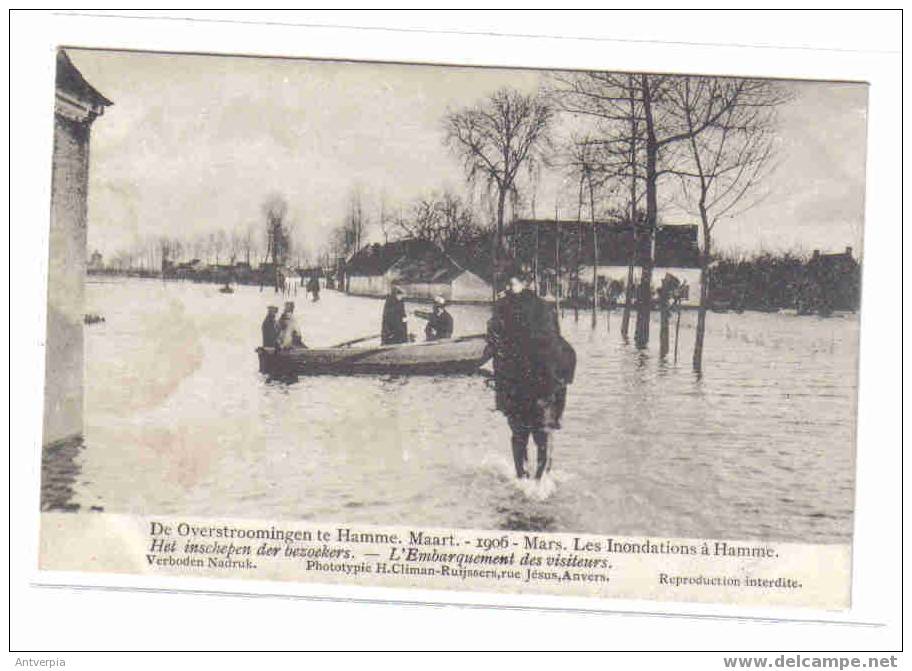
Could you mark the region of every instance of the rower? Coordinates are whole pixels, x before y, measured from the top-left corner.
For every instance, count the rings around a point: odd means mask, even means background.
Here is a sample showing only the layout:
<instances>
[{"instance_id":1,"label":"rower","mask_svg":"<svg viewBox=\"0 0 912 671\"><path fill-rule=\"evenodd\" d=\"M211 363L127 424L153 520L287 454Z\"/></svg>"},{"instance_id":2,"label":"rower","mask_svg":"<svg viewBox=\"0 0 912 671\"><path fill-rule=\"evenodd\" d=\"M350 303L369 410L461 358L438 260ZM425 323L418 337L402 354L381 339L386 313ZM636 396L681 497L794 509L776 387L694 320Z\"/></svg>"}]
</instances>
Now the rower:
<instances>
[{"instance_id":1,"label":"rower","mask_svg":"<svg viewBox=\"0 0 912 671\"><path fill-rule=\"evenodd\" d=\"M451 338L454 330L454 323L453 318L450 313L446 310L446 300L441 296L436 296L434 300L433 312L428 316L428 322L425 329L426 340L429 341Z\"/></svg>"}]
</instances>

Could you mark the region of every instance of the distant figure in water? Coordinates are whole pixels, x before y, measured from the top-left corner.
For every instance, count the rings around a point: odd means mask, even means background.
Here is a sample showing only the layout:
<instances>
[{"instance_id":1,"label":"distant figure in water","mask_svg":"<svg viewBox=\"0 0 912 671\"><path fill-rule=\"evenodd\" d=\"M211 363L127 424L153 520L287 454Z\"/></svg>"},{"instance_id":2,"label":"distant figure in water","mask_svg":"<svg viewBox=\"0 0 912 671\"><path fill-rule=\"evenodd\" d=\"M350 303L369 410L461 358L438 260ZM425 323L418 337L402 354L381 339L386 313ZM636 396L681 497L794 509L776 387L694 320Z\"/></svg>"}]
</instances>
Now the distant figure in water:
<instances>
[{"instance_id":1,"label":"distant figure in water","mask_svg":"<svg viewBox=\"0 0 912 671\"><path fill-rule=\"evenodd\" d=\"M434 300L433 311L429 317L425 330L426 340L429 341L451 338L454 330L454 323L453 318L450 313L446 310L446 301L442 296L437 296Z\"/></svg>"},{"instance_id":2,"label":"distant figure in water","mask_svg":"<svg viewBox=\"0 0 912 671\"><path fill-rule=\"evenodd\" d=\"M319 301L320 297L320 285L319 280L316 276L312 276L308 282L307 287L307 291L312 294L312 298L313 302Z\"/></svg>"},{"instance_id":3,"label":"distant figure in water","mask_svg":"<svg viewBox=\"0 0 912 671\"><path fill-rule=\"evenodd\" d=\"M381 344L397 344L409 342L408 336L407 317L404 302L404 290L400 287L394 287L385 301L383 308L381 331Z\"/></svg>"},{"instance_id":4,"label":"distant figure in water","mask_svg":"<svg viewBox=\"0 0 912 671\"><path fill-rule=\"evenodd\" d=\"M273 348L277 347L278 341L278 329L277 316L278 308L275 306L268 306L266 316L262 323L262 346L265 348Z\"/></svg>"},{"instance_id":5,"label":"distant figure in water","mask_svg":"<svg viewBox=\"0 0 912 671\"><path fill-rule=\"evenodd\" d=\"M284 310L278 321L278 347L285 349L292 347L303 347L304 345L299 328L294 317L294 302L290 301L285 303Z\"/></svg>"},{"instance_id":6,"label":"distant figure in water","mask_svg":"<svg viewBox=\"0 0 912 671\"><path fill-rule=\"evenodd\" d=\"M561 337L556 308L530 291L521 272L512 271L507 280L506 295L495 303L493 316L488 325L488 352L493 358L496 399L496 406L506 417L512 433L511 442L516 474L521 479L529 477L527 452L528 440L531 434L537 447L537 464L535 478L539 479L551 468L553 445L553 432L559 428L566 401L567 385L571 383L575 372L576 356L572 346Z\"/></svg>"}]
</instances>

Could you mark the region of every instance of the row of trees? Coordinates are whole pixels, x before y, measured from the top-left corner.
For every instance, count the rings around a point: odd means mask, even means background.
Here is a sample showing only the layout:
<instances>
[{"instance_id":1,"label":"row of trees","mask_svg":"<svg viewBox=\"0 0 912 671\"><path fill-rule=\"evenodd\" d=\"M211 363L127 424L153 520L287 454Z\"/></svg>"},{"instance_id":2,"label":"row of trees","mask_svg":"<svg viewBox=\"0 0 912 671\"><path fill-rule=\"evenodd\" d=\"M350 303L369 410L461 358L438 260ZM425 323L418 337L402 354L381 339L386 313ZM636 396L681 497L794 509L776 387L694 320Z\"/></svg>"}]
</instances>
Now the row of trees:
<instances>
[{"instance_id":1,"label":"row of trees","mask_svg":"<svg viewBox=\"0 0 912 671\"><path fill-rule=\"evenodd\" d=\"M701 292L693 367L701 370L708 303L709 267L713 254L713 236L718 225L753 205L762 193L759 187L773 165L776 143L777 109L792 96L782 84L768 80L592 72L553 75L548 89L532 95L502 88L473 106L450 112L444 120L444 140L462 163L468 183L486 189L496 201L493 243L494 259L505 258L504 221L506 201L524 185L531 193L534 213L534 194L543 168L560 169L576 179L580 217L585 202L593 225L598 212L618 207L630 213L629 220L638 220L637 211L644 210L643 222L629 228L635 250L644 238L652 249L662 201L692 213L701 223ZM648 346L653 260L649 254L642 260L634 338L637 348ZM558 113L570 118L575 131L562 138L555 137ZM631 305L627 298L621 334L627 338ZM671 197L661 201L659 195L664 189ZM632 258L629 279L633 279Z\"/></svg>"},{"instance_id":2,"label":"row of trees","mask_svg":"<svg viewBox=\"0 0 912 671\"><path fill-rule=\"evenodd\" d=\"M261 205L262 222L232 229L219 229L206 233L183 236L150 236L112 254L106 265L109 269L119 271L160 271L165 263L175 264L197 259L209 265L245 263L252 267L264 263L271 263L278 266L307 265L310 259L300 228L293 225L289 220L287 201L282 194L274 193L266 196Z\"/></svg>"},{"instance_id":3,"label":"row of trees","mask_svg":"<svg viewBox=\"0 0 912 671\"><path fill-rule=\"evenodd\" d=\"M149 236L112 253L106 264L109 269L120 271L140 270L149 272L161 270L163 261L178 262L182 260L199 259L209 264L227 263L232 260L256 259L260 247L259 240L253 227L240 230L221 229L208 233L189 236Z\"/></svg>"}]
</instances>

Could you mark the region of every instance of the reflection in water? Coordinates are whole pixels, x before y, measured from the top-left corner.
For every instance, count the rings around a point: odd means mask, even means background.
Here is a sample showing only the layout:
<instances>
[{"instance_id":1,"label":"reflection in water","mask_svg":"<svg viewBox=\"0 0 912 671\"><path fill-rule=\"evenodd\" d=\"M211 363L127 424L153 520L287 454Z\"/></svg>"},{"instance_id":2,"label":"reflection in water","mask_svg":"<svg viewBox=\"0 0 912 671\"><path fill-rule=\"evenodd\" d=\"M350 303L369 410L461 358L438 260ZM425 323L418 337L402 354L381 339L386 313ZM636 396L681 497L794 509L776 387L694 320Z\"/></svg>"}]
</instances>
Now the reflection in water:
<instances>
[{"instance_id":1,"label":"reflection in water","mask_svg":"<svg viewBox=\"0 0 912 671\"><path fill-rule=\"evenodd\" d=\"M41 511L55 511L74 512L81 509L81 504L75 501L77 481L82 471L80 462L85 448L82 437L78 436L54 442L44 446L42 454ZM102 512L103 508L97 505L90 505L89 510L93 512Z\"/></svg>"},{"instance_id":2,"label":"reflection in water","mask_svg":"<svg viewBox=\"0 0 912 671\"><path fill-rule=\"evenodd\" d=\"M47 448L42 504L46 509L88 510L94 505L116 513L176 514L494 529L837 542L848 540L852 529L857 318L824 319L755 313L709 315L704 376L696 379L690 366L695 314L682 314L678 365L622 342L617 331L592 330L589 313L577 323L569 310L561 328L578 352L579 366L555 449L553 471L537 489L514 480L507 421L494 410L494 397L485 377L303 377L294 382L265 379L255 356L261 316L276 295L245 286L226 296L213 286L130 280L88 283L86 309L107 315L105 323L86 330L86 447ZM378 331L382 302L326 292L318 304L298 300L298 319L308 345L323 346ZM489 313L481 306L453 306L457 336L483 331Z\"/></svg>"}]
</instances>

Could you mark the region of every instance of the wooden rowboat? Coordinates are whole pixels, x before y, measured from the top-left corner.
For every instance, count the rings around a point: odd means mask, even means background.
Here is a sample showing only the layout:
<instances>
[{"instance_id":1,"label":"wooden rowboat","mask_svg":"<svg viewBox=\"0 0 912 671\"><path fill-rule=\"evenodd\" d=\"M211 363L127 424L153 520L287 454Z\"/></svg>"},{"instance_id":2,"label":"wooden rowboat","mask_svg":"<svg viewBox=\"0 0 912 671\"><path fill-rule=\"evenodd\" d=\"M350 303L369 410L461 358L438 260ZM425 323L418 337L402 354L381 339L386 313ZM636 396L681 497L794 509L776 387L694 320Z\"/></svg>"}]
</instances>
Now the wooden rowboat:
<instances>
[{"instance_id":1,"label":"wooden rowboat","mask_svg":"<svg viewBox=\"0 0 912 671\"><path fill-rule=\"evenodd\" d=\"M278 350L260 347L256 350L259 357L260 372L278 377L293 375L328 374L346 375L359 374L420 375L469 374L478 370L488 359L485 353L486 340L484 334L480 334L436 341L367 347L294 348Z\"/></svg>"}]
</instances>

